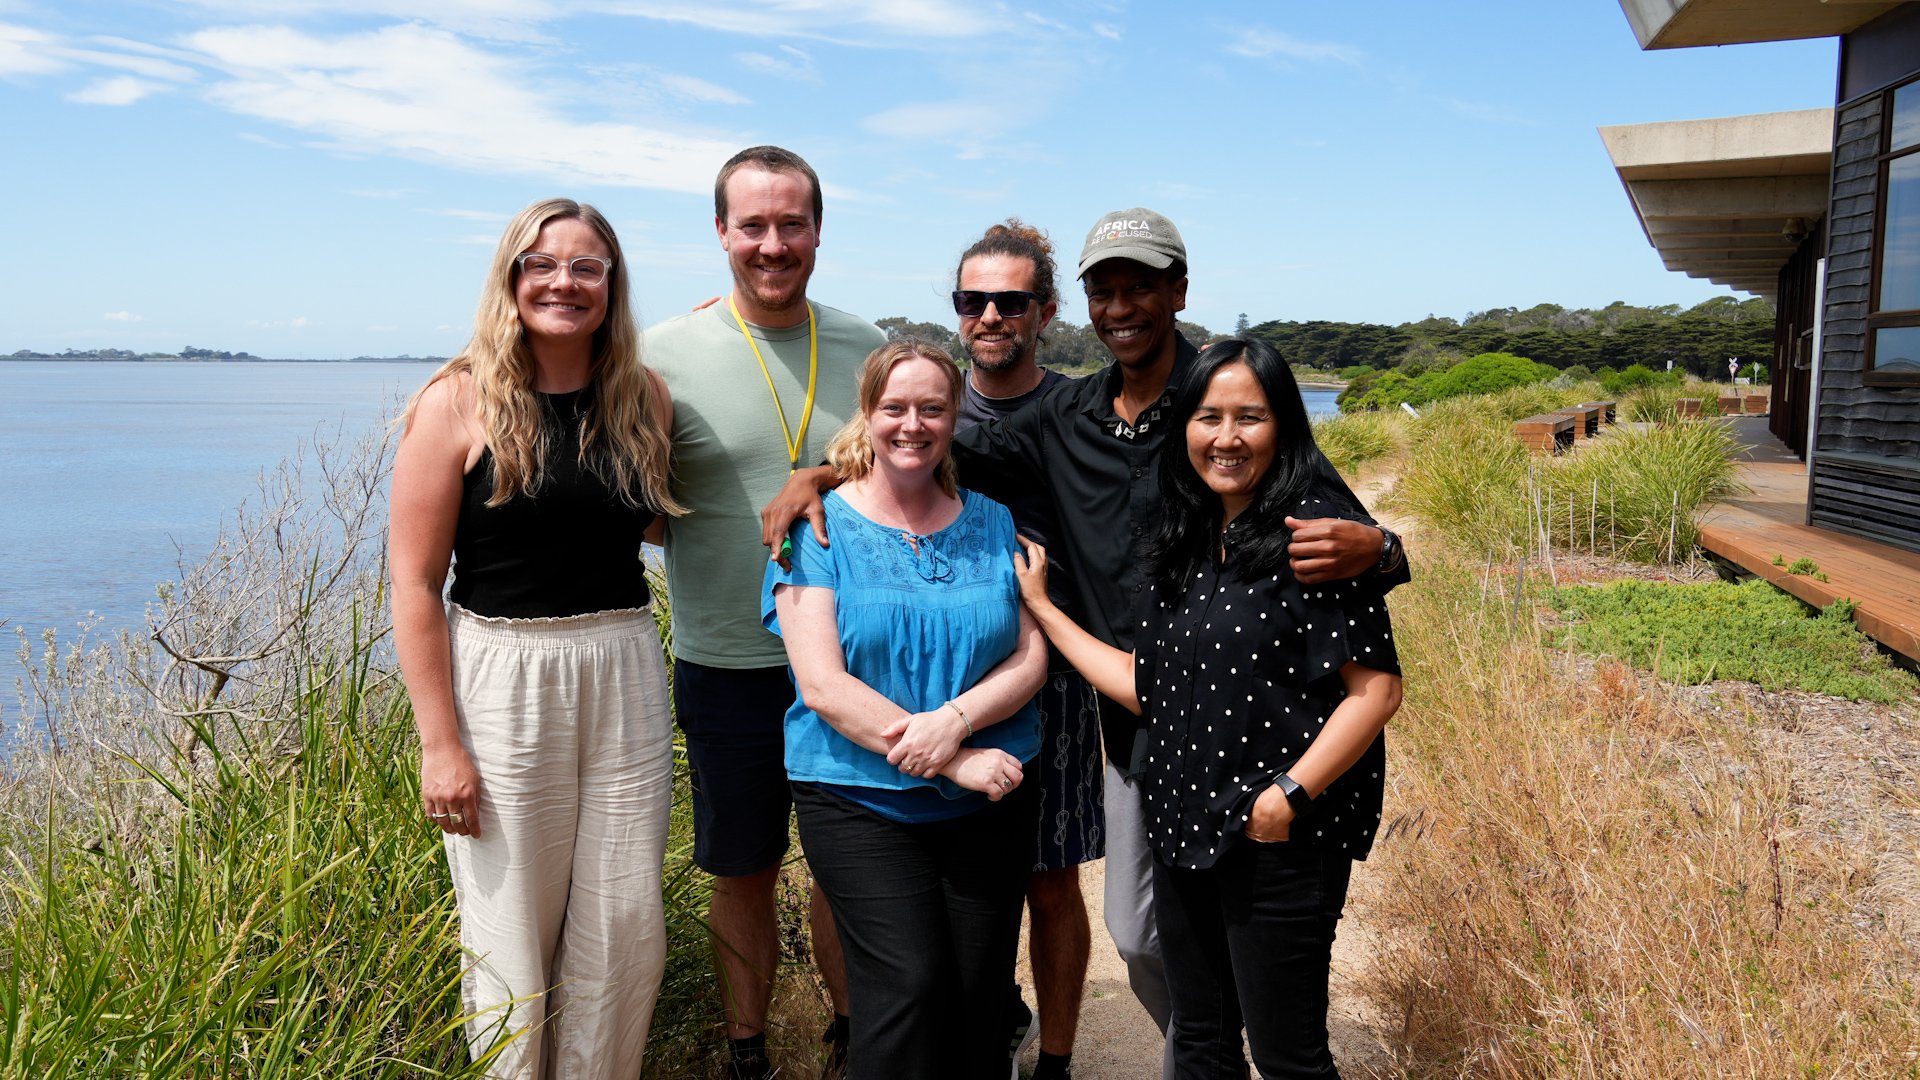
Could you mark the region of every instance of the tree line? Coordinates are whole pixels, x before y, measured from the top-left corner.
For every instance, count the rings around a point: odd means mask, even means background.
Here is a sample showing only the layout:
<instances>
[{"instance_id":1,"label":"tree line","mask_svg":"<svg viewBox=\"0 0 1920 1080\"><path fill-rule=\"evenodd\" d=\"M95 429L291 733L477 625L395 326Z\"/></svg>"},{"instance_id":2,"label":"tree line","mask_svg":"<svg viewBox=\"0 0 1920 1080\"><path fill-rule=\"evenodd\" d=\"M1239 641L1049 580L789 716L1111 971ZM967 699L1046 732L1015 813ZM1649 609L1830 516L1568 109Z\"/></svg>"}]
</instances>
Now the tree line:
<instances>
[{"instance_id":1,"label":"tree line","mask_svg":"<svg viewBox=\"0 0 1920 1080\"><path fill-rule=\"evenodd\" d=\"M1619 370L1636 363L1660 371L1670 366L1704 378L1725 378L1728 357L1766 364L1773 351L1774 309L1766 300L1718 297L1686 309L1674 304L1639 308L1619 301L1600 309L1569 309L1545 303L1527 309L1497 308L1469 314L1461 321L1441 316L1395 325L1322 321L1270 321L1251 326L1248 332L1273 344L1291 363L1355 377L1366 370L1398 369L1412 377L1480 354L1501 353L1523 357L1556 369Z\"/></svg>"},{"instance_id":2,"label":"tree line","mask_svg":"<svg viewBox=\"0 0 1920 1080\"><path fill-rule=\"evenodd\" d=\"M1399 370L1410 377L1452 366L1463 359L1489 353L1510 354L1559 370L1575 368L1578 375L1639 365L1657 371L1671 367L1704 378L1725 378L1728 357L1766 364L1773 351L1774 309L1768 301L1725 296L1687 308L1674 304L1642 307L1616 302L1600 309L1570 309L1546 302L1524 309L1505 307L1470 313L1462 319L1440 316L1394 325L1325 321L1269 321L1251 325L1243 313L1236 322L1235 334L1256 336L1274 345L1291 364L1353 379L1369 371ZM1109 356L1090 327L1056 317L1042 338L1041 363L1062 371L1090 371L1104 364ZM876 322L890 337L915 336L934 342L965 363L957 335L952 327L893 316ZM1178 327L1197 346L1218 336L1200 324L1182 321Z\"/></svg>"}]
</instances>

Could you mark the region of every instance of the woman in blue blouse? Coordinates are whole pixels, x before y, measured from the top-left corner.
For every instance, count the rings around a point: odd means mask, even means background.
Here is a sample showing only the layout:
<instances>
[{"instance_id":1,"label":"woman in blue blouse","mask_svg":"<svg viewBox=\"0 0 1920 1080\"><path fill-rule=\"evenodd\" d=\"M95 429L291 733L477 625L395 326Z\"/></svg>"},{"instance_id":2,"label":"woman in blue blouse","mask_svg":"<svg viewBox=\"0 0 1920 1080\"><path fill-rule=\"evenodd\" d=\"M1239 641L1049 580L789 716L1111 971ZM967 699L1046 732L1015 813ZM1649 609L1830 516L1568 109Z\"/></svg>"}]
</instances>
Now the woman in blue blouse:
<instances>
[{"instance_id":1,"label":"woman in blue blouse","mask_svg":"<svg viewBox=\"0 0 1920 1080\"><path fill-rule=\"evenodd\" d=\"M1038 752L1038 716L1031 702L1044 677L1047 655L1039 628L1022 609L1013 564L1017 538L1009 512L999 503L957 488L950 448L962 387L960 371L939 348L911 339L889 343L868 356L860 378L857 414L827 448L843 484L823 500L832 547L821 547L804 518L791 530L791 570L770 563L762 609L768 626L783 637L799 696L785 718L786 761L807 860L832 907L846 957L851 1007L850 1078L983 1078L1007 1073L1006 986L1011 983L1026 879L1035 856L1035 789L1021 786L1023 764Z\"/></svg>"},{"instance_id":2,"label":"woman in blue blouse","mask_svg":"<svg viewBox=\"0 0 1920 1080\"><path fill-rule=\"evenodd\" d=\"M1243 1076L1242 1029L1262 1078L1337 1076L1325 1028L1329 957L1353 862L1367 856L1380 820L1385 759L1383 728L1401 701L1399 669L1385 604L1378 587L1360 578L1303 587L1288 569L1286 520L1361 514L1321 479L1311 429L1289 367L1265 342L1233 339L1202 351L1176 390L1168 430L1184 432L1186 453L1164 451L1159 464L1164 513L1149 559L1154 588L1142 598L1132 655L1098 641L1067 619L1045 595L1045 551L1032 544L1020 572L1023 597L1053 642L1098 689L1146 716L1147 734L1131 767L1142 778L1154 866L1154 911L1165 957L1173 1012L1167 1032L1174 1077Z\"/></svg>"}]
</instances>

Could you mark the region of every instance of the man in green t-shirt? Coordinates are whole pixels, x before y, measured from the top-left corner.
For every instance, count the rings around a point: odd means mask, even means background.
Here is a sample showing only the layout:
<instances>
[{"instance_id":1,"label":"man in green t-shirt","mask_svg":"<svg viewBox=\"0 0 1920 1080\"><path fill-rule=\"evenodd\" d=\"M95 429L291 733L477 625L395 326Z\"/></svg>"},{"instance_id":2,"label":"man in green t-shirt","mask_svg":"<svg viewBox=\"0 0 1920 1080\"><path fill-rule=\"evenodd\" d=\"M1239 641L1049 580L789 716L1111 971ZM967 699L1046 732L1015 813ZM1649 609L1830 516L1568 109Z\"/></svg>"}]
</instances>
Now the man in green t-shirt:
<instances>
[{"instance_id":1,"label":"man in green t-shirt","mask_svg":"<svg viewBox=\"0 0 1920 1080\"><path fill-rule=\"evenodd\" d=\"M782 721L795 696L781 640L761 626L761 588L768 552L761 542L760 508L775 497L796 463L816 463L855 405L857 375L866 355L885 341L883 332L852 315L807 301L806 291L819 241L822 204L818 177L802 158L779 147L763 146L744 150L725 163L715 183L715 225L735 282L727 298L646 331L643 358L665 378L674 403L674 496L692 512L667 523L664 546L672 606L676 711L691 765L695 813L695 862L715 877L709 920L723 984L731 1080L759 1080L770 1075L764 1033L778 951L774 888L788 847L791 800L784 764ZM816 961L835 1008L829 1073L843 1067L847 1030L845 974L831 913L816 887L810 911Z\"/></svg>"}]
</instances>

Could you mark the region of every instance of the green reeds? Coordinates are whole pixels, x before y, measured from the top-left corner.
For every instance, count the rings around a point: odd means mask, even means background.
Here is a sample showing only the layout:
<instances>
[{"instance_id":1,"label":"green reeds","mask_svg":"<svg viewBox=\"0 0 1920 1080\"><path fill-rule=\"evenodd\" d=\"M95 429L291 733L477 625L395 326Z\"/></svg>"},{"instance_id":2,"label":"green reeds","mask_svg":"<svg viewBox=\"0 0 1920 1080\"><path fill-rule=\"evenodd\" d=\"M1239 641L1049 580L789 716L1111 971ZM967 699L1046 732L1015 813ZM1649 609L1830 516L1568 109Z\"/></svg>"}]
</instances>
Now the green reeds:
<instances>
[{"instance_id":1,"label":"green reeds","mask_svg":"<svg viewBox=\"0 0 1920 1080\"><path fill-rule=\"evenodd\" d=\"M1429 527L1422 534L1424 543L1436 543L1471 556L1505 557L1528 548L1530 533L1526 487L1530 465L1529 454L1512 436L1505 418L1453 405L1454 398L1426 414L1413 428L1412 444L1387 504L1416 516Z\"/></svg>"},{"instance_id":2,"label":"green reeds","mask_svg":"<svg viewBox=\"0 0 1920 1080\"><path fill-rule=\"evenodd\" d=\"M114 1077L471 1075L458 1032L460 960L453 905L437 834L420 827L412 726L394 680L374 670L367 623L357 620L344 653L316 658L297 687L288 740L266 741L245 725L196 720L195 760L180 749L154 761L125 757L119 775L97 775L102 806L123 800L144 808L132 828L118 827L104 809L93 818L51 805L31 865L19 854L5 885L9 920L0 990L0 1071L9 1076Z\"/></svg>"},{"instance_id":3,"label":"green reeds","mask_svg":"<svg viewBox=\"0 0 1920 1080\"><path fill-rule=\"evenodd\" d=\"M1702 506L1742 490L1735 478L1736 441L1725 424L1692 422L1618 429L1545 471L1542 529L1553 543L1567 548L1642 562L1680 562L1691 556L1699 536L1694 516Z\"/></svg>"},{"instance_id":4,"label":"green reeds","mask_svg":"<svg viewBox=\"0 0 1920 1080\"><path fill-rule=\"evenodd\" d=\"M1312 426L1316 444L1335 467L1343 473L1352 474L1360 465L1395 454L1406 442L1405 425L1410 419L1397 410L1390 412L1371 411L1336 415L1314 421Z\"/></svg>"}]
</instances>

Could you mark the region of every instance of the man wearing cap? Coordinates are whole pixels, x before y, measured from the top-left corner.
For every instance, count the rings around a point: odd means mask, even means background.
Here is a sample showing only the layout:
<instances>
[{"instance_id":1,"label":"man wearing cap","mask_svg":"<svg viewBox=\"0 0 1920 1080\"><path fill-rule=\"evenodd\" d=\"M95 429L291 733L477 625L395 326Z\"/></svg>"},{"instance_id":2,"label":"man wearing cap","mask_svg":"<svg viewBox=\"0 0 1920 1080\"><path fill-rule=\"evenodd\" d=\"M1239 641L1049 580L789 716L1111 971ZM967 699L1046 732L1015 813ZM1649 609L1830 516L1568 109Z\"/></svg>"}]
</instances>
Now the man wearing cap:
<instances>
[{"instance_id":1,"label":"man wearing cap","mask_svg":"<svg viewBox=\"0 0 1920 1080\"><path fill-rule=\"evenodd\" d=\"M1147 583L1142 556L1160 508L1156 462L1164 442L1181 438L1159 422L1180 376L1198 353L1176 327L1187 301L1186 250L1177 228L1162 215L1138 206L1103 216L1087 236L1078 265L1092 328L1115 359L1107 368L1055 390L1019 414L972 430L955 443L963 480L992 497L1043 484L1059 511L1055 549L1063 560L1065 608L1099 639L1122 649L1132 648L1132 608ZM1151 863L1138 790L1129 778L1139 720L1124 708L1102 698L1101 719L1106 752L1107 859L1104 898L1106 926L1128 967L1130 985L1164 1033L1170 1009L1151 904ZM1406 577L1398 546L1389 532L1360 522L1323 519L1296 523L1290 559L1302 582L1333 580L1382 569ZM1339 490L1347 488L1323 461Z\"/></svg>"},{"instance_id":2,"label":"man wearing cap","mask_svg":"<svg viewBox=\"0 0 1920 1080\"><path fill-rule=\"evenodd\" d=\"M1039 495L1056 510L1049 580L1064 611L1102 642L1131 650L1133 605L1148 586L1142 557L1160 508L1156 460L1169 435L1159 420L1172 403L1172 388L1199 352L1177 329L1177 315L1185 307L1188 282L1185 245L1173 223L1152 210L1136 207L1104 215L1087 235L1078 265L1092 328L1114 358L1103 370L1057 385L1019 411L961 433L953 445L963 484L1013 506ZM1128 968L1130 987L1164 1033L1171 1011L1152 909L1151 860L1138 788L1128 778L1140 723L1126 708L1102 698L1100 714L1105 750L1106 865L1104 899L1106 927ZM1404 553L1393 534L1372 524L1342 519L1291 520L1290 565L1303 584L1380 572L1387 587L1407 580ZM1338 490L1352 494L1323 457L1320 465ZM827 481L817 475L795 477L795 483Z\"/></svg>"}]
</instances>

